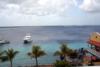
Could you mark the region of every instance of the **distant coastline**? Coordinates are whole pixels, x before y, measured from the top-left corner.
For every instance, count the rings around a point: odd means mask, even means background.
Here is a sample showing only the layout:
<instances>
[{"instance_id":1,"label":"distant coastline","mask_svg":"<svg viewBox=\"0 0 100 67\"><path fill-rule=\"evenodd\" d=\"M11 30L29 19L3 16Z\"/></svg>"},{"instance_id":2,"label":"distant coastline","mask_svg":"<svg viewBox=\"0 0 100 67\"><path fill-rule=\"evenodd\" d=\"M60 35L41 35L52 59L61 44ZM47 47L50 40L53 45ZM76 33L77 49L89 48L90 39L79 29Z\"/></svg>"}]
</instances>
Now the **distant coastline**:
<instances>
[{"instance_id":1,"label":"distant coastline","mask_svg":"<svg viewBox=\"0 0 100 67\"><path fill-rule=\"evenodd\" d=\"M100 26L100 25L49 25L47 26L0 26L0 28L10 28L23 27L86 27L90 26L91 27L96 26Z\"/></svg>"}]
</instances>

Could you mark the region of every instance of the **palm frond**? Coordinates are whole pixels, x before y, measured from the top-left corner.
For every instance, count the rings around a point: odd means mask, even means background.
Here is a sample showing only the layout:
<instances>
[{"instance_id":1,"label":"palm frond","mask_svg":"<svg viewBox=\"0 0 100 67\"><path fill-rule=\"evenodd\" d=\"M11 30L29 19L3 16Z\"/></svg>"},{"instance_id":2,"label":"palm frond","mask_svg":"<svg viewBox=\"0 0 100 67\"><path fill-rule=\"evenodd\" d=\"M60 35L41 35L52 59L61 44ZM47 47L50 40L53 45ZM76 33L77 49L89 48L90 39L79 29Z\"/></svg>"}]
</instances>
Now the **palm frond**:
<instances>
[{"instance_id":1,"label":"palm frond","mask_svg":"<svg viewBox=\"0 0 100 67\"><path fill-rule=\"evenodd\" d=\"M20 53L17 51L13 51L15 50L11 48L11 49L6 50L5 52L9 60L12 60L16 55L16 54Z\"/></svg>"},{"instance_id":2,"label":"palm frond","mask_svg":"<svg viewBox=\"0 0 100 67\"><path fill-rule=\"evenodd\" d=\"M32 51L30 52L28 52L28 56L32 57L35 58L33 57L38 57L42 56L46 54L40 47L41 46L37 46L35 44L32 48Z\"/></svg>"},{"instance_id":3,"label":"palm frond","mask_svg":"<svg viewBox=\"0 0 100 67\"><path fill-rule=\"evenodd\" d=\"M54 54L54 56L59 56L63 54L61 51L56 51Z\"/></svg>"},{"instance_id":4,"label":"palm frond","mask_svg":"<svg viewBox=\"0 0 100 67\"><path fill-rule=\"evenodd\" d=\"M46 54L43 50L39 50L41 51L38 51L37 56L38 57L46 55Z\"/></svg>"},{"instance_id":5,"label":"palm frond","mask_svg":"<svg viewBox=\"0 0 100 67\"><path fill-rule=\"evenodd\" d=\"M66 43L61 43L60 50L55 52L54 55L57 56L61 56L61 55L65 56L69 56L73 51L73 50L67 47Z\"/></svg>"}]
</instances>

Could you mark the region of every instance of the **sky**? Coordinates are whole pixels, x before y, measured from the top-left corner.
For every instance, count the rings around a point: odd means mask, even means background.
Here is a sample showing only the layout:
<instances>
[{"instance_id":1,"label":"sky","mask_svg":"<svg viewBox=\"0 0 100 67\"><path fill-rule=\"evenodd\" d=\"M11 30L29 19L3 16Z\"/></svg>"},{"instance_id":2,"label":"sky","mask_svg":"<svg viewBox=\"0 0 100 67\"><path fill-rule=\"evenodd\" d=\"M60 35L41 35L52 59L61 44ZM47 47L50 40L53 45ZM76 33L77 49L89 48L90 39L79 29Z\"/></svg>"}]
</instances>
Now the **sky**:
<instances>
[{"instance_id":1,"label":"sky","mask_svg":"<svg viewBox=\"0 0 100 67\"><path fill-rule=\"evenodd\" d=\"M52 26L59 25L57 26L62 25L66 26L69 25L100 25L100 0L0 0L0 26Z\"/></svg>"}]
</instances>

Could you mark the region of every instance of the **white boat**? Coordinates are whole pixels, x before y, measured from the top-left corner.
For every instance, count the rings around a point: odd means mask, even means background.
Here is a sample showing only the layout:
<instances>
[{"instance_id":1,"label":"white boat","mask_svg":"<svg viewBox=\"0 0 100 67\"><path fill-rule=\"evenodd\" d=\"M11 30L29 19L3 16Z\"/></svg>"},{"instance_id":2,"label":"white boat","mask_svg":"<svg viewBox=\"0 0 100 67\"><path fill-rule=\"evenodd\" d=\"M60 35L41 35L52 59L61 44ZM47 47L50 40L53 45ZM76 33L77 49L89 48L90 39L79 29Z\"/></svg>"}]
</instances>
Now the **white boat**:
<instances>
[{"instance_id":1,"label":"white boat","mask_svg":"<svg viewBox=\"0 0 100 67\"><path fill-rule=\"evenodd\" d=\"M27 34L24 38L24 42L25 44L30 43L32 42L32 38L30 34Z\"/></svg>"},{"instance_id":2,"label":"white boat","mask_svg":"<svg viewBox=\"0 0 100 67\"><path fill-rule=\"evenodd\" d=\"M0 40L0 44L9 44L10 42L6 40Z\"/></svg>"}]
</instances>

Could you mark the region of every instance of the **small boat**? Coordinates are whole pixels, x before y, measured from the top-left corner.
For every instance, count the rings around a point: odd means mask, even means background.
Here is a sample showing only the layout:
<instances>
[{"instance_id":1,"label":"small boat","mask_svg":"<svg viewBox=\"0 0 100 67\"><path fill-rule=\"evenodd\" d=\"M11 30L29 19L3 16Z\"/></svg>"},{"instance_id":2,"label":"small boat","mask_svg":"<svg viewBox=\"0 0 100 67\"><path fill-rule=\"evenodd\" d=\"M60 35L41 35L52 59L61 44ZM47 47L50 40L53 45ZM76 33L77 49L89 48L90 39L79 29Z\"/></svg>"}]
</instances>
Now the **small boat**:
<instances>
[{"instance_id":1,"label":"small boat","mask_svg":"<svg viewBox=\"0 0 100 67\"><path fill-rule=\"evenodd\" d=\"M31 43L32 42L32 38L30 34L27 34L24 38L24 44Z\"/></svg>"},{"instance_id":2,"label":"small boat","mask_svg":"<svg viewBox=\"0 0 100 67\"><path fill-rule=\"evenodd\" d=\"M9 44L10 42L6 40L0 40L0 44Z\"/></svg>"}]
</instances>

